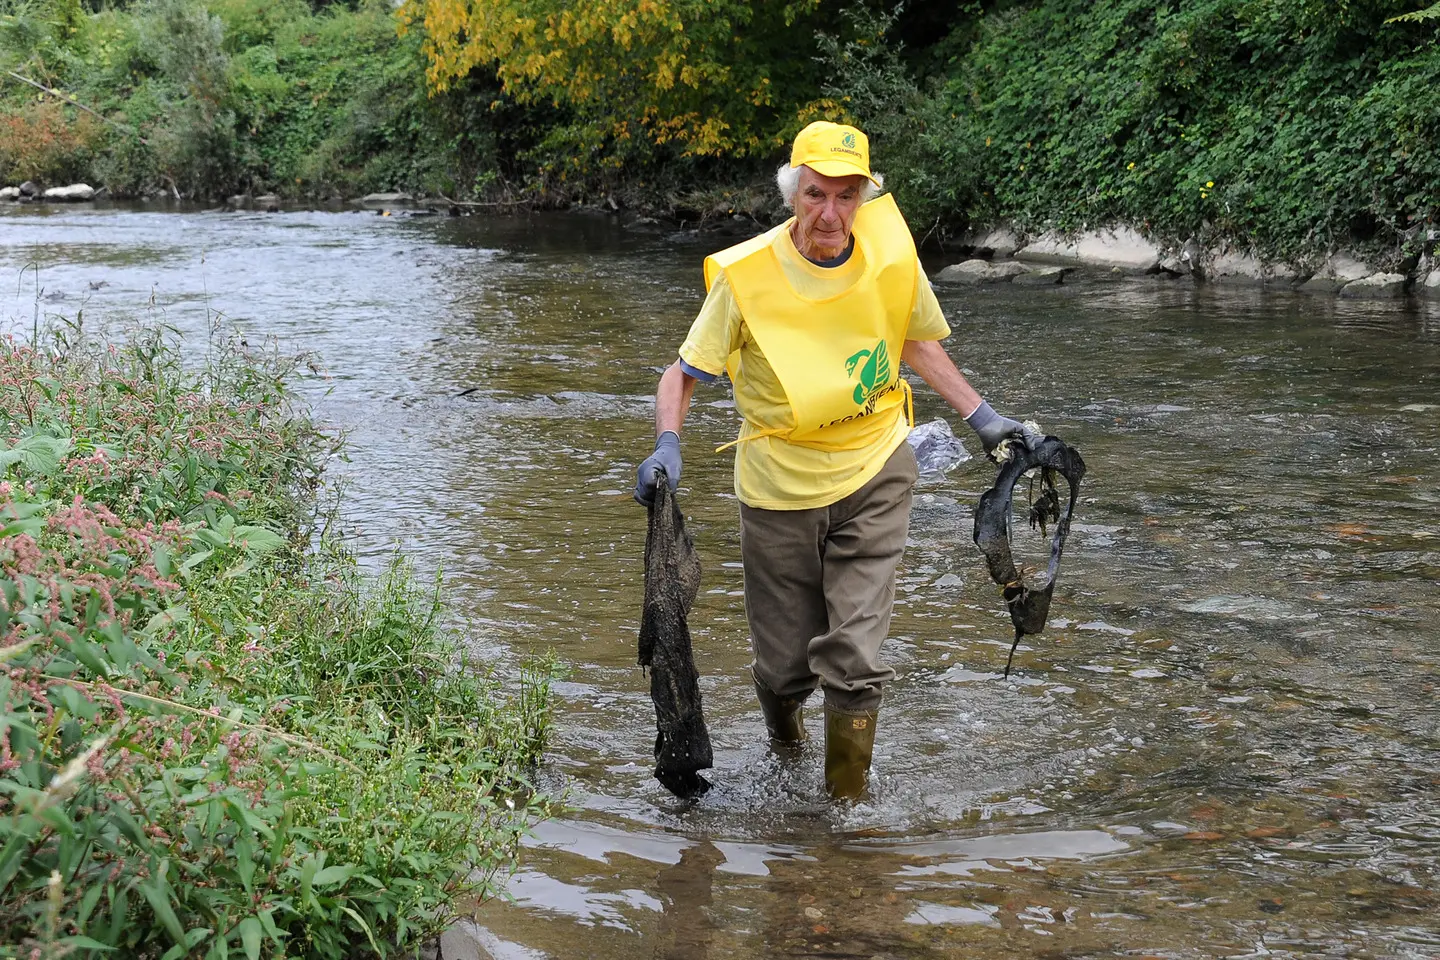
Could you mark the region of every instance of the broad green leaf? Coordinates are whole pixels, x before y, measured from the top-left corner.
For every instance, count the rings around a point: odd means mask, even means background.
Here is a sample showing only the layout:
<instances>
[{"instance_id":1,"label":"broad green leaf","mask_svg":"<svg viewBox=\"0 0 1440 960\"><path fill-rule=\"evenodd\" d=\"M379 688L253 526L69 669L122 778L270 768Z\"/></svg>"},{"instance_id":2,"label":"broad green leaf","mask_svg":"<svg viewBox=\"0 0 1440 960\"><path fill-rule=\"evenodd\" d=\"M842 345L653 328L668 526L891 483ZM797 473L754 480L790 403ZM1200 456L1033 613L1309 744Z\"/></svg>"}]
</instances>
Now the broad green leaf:
<instances>
[{"instance_id":1,"label":"broad green leaf","mask_svg":"<svg viewBox=\"0 0 1440 960\"><path fill-rule=\"evenodd\" d=\"M324 887L342 883L349 879L359 868L353 865L327 867L318 871L312 881L315 887Z\"/></svg>"},{"instance_id":2,"label":"broad green leaf","mask_svg":"<svg viewBox=\"0 0 1440 960\"><path fill-rule=\"evenodd\" d=\"M150 619L143 629L143 633L152 636L161 631L191 621L190 612L188 606L180 604L162 611Z\"/></svg>"},{"instance_id":3,"label":"broad green leaf","mask_svg":"<svg viewBox=\"0 0 1440 960\"><path fill-rule=\"evenodd\" d=\"M174 910L170 900L170 889L165 877L169 861L161 861L152 878L151 882L139 885L140 891L176 945L182 948L182 956L187 935Z\"/></svg>"},{"instance_id":4,"label":"broad green leaf","mask_svg":"<svg viewBox=\"0 0 1440 960\"><path fill-rule=\"evenodd\" d=\"M0 454L0 467L6 467L18 463L28 472L44 476L54 473L59 467L61 461L72 445L70 440L38 435L21 438L14 446Z\"/></svg>"},{"instance_id":5,"label":"broad green leaf","mask_svg":"<svg viewBox=\"0 0 1440 960\"><path fill-rule=\"evenodd\" d=\"M118 949L114 946L105 944L86 936L69 936L54 942L56 946L74 949L84 949L110 951ZM58 955L64 955L70 951L59 951Z\"/></svg>"},{"instance_id":6,"label":"broad green leaf","mask_svg":"<svg viewBox=\"0 0 1440 960\"><path fill-rule=\"evenodd\" d=\"M286 540L275 532L263 527L250 525L245 525L234 528L234 540L252 554L263 555L285 547Z\"/></svg>"},{"instance_id":7,"label":"broad green leaf","mask_svg":"<svg viewBox=\"0 0 1440 960\"><path fill-rule=\"evenodd\" d=\"M260 953L265 930L259 918L253 916L245 918L238 926L238 930L246 957L250 960L258 960Z\"/></svg>"},{"instance_id":8,"label":"broad green leaf","mask_svg":"<svg viewBox=\"0 0 1440 960\"><path fill-rule=\"evenodd\" d=\"M380 953L380 948L377 944L369 924L363 919L359 913L347 905L342 905L341 909L359 924L366 936L372 948L376 953Z\"/></svg>"}]
</instances>

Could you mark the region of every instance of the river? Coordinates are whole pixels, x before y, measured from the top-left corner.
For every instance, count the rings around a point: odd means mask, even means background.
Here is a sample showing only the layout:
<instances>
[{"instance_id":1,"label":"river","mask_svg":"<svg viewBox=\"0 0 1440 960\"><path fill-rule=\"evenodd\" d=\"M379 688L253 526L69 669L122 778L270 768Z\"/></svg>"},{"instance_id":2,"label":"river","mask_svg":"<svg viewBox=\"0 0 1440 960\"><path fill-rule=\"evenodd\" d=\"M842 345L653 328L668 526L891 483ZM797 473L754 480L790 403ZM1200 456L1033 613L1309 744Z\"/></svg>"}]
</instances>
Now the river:
<instances>
[{"instance_id":1,"label":"river","mask_svg":"<svg viewBox=\"0 0 1440 960\"><path fill-rule=\"evenodd\" d=\"M714 791L687 809L651 778L654 716L636 654L645 518L630 496L634 465L650 448L653 387L700 304L700 257L725 241L588 214L453 219L325 212L263 214L98 208L11 208L0 214L0 302L7 327L28 332L38 309L110 328L164 321L202 345L217 314L256 344L266 337L316 356L299 387L325 420L349 432L349 457L330 470L345 489L345 534L376 568L399 544L426 570L443 570L460 642L504 674L529 654L553 649L569 670L557 687L557 732L541 779L567 803L529 839L506 901L476 907L484 941L498 958L947 957L1440 957L1440 467L1440 303L1367 303L1146 279L1093 281L1048 289L944 288L951 353L1000 412L1033 418L1082 450L1089 467L1047 633L1022 645L1010 680L1000 678L1011 628L969 535L972 507L995 473L980 456L919 486L887 655L898 672L879 717L873 801L842 813L822 802L819 750L790 770L769 758L750 685L730 458L710 452L737 430L727 387L700 387L687 425L682 500L705 570L692 628L716 762ZM918 386L917 419L943 415L937 396Z\"/></svg>"}]
</instances>

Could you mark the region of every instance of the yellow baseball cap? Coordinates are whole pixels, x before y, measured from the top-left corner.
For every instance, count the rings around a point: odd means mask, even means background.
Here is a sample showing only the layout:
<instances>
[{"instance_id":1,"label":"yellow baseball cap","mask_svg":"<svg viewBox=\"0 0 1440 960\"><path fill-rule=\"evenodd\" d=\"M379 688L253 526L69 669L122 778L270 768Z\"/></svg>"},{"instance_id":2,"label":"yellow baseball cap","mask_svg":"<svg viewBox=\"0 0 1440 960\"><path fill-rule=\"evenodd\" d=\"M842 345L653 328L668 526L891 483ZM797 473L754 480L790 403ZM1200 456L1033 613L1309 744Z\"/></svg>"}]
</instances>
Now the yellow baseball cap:
<instances>
[{"instance_id":1,"label":"yellow baseball cap","mask_svg":"<svg viewBox=\"0 0 1440 960\"><path fill-rule=\"evenodd\" d=\"M868 137L856 127L825 121L816 121L805 127L797 136L793 144L790 164L792 168L807 165L824 176L839 177L860 174L879 187L879 183L870 171Z\"/></svg>"}]
</instances>

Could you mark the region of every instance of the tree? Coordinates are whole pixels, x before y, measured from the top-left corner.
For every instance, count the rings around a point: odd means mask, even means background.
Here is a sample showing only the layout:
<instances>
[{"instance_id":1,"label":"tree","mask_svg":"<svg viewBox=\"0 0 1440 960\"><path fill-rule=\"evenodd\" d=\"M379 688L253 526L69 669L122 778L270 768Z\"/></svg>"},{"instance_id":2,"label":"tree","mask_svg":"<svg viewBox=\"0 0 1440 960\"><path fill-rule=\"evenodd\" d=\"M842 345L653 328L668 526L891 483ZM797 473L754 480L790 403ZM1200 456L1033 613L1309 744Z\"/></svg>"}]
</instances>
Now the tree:
<instances>
[{"instance_id":1,"label":"tree","mask_svg":"<svg viewBox=\"0 0 1440 960\"><path fill-rule=\"evenodd\" d=\"M790 0L784 3L743 0L489 0L406 0L400 12L402 30L419 26L423 31L431 90L443 91L477 68L494 69L505 93L521 103L547 102L569 110L575 121L564 130L571 150L621 155L640 145L669 146L684 156L746 156L768 153L788 138L805 118L801 109L818 89L824 67L815 61L815 34L834 13L823 0Z\"/></svg>"}]
</instances>

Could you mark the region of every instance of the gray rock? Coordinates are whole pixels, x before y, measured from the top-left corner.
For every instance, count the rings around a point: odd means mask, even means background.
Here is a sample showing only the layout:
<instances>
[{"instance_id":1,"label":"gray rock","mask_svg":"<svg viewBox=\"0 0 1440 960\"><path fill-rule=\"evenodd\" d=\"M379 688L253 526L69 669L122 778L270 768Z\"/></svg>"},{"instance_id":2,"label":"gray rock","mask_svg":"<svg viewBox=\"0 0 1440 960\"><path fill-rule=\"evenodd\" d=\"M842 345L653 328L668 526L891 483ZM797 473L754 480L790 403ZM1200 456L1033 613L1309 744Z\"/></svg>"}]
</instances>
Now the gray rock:
<instances>
[{"instance_id":1,"label":"gray rock","mask_svg":"<svg viewBox=\"0 0 1440 960\"><path fill-rule=\"evenodd\" d=\"M1072 268L1059 266L1036 269L1015 276L1012 282L1019 285L1032 286L1056 285L1062 283L1066 274L1072 272Z\"/></svg>"},{"instance_id":2,"label":"gray rock","mask_svg":"<svg viewBox=\"0 0 1440 960\"><path fill-rule=\"evenodd\" d=\"M0 188L0 201L12 201L18 199L20 192L18 187L14 186Z\"/></svg>"},{"instance_id":3,"label":"gray rock","mask_svg":"<svg viewBox=\"0 0 1440 960\"><path fill-rule=\"evenodd\" d=\"M1189 264L1178 256L1165 257L1159 264L1160 270L1173 275L1182 276L1190 272Z\"/></svg>"},{"instance_id":4,"label":"gray rock","mask_svg":"<svg viewBox=\"0 0 1440 960\"><path fill-rule=\"evenodd\" d=\"M55 187L47 189L43 192L42 199L53 202L83 202L92 200L95 194L95 190L87 184L80 183L62 187Z\"/></svg>"},{"instance_id":5,"label":"gray rock","mask_svg":"<svg viewBox=\"0 0 1440 960\"><path fill-rule=\"evenodd\" d=\"M1187 269L1192 273L1196 271L1200 262L1202 254L1202 248L1196 239L1192 237L1184 243L1178 256L1179 260L1186 265Z\"/></svg>"},{"instance_id":6,"label":"gray rock","mask_svg":"<svg viewBox=\"0 0 1440 960\"><path fill-rule=\"evenodd\" d=\"M966 239L972 247L976 256L1003 259L1012 257L1021 246L1018 238L1011 228L1000 226Z\"/></svg>"},{"instance_id":7,"label":"gray rock","mask_svg":"<svg viewBox=\"0 0 1440 960\"><path fill-rule=\"evenodd\" d=\"M1208 278L1214 282L1225 283L1260 284L1266 280L1266 270L1260 260L1251 251L1225 250L1214 257L1207 272Z\"/></svg>"},{"instance_id":8,"label":"gray rock","mask_svg":"<svg viewBox=\"0 0 1440 960\"><path fill-rule=\"evenodd\" d=\"M226 203L227 207L236 210L248 209L251 203L252 199L248 194L240 194L228 197Z\"/></svg>"},{"instance_id":9,"label":"gray rock","mask_svg":"<svg viewBox=\"0 0 1440 960\"><path fill-rule=\"evenodd\" d=\"M277 195L271 194L263 194L265 195L256 196L253 201L254 208L261 211L274 213L279 212L280 206L280 199Z\"/></svg>"},{"instance_id":10,"label":"gray rock","mask_svg":"<svg viewBox=\"0 0 1440 960\"><path fill-rule=\"evenodd\" d=\"M388 193L373 193L361 198L355 202L360 205L369 207L374 206L383 206L412 203L415 198L410 194L402 192L392 192Z\"/></svg>"},{"instance_id":11,"label":"gray rock","mask_svg":"<svg viewBox=\"0 0 1440 960\"><path fill-rule=\"evenodd\" d=\"M1306 278L1308 273L1298 264L1284 262L1269 263L1267 281L1277 283L1294 284Z\"/></svg>"},{"instance_id":12,"label":"gray rock","mask_svg":"<svg viewBox=\"0 0 1440 960\"><path fill-rule=\"evenodd\" d=\"M973 285L991 283L1007 282L1018 274L1024 273L1028 270L1024 265L1009 261L994 263L979 259L973 259L945 267L934 278L937 283L957 283Z\"/></svg>"},{"instance_id":13,"label":"gray rock","mask_svg":"<svg viewBox=\"0 0 1440 960\"><path fill-rule=\"evenodd\" d=\"M38 185L33 182L28 180L20 184L18 189L20 197L38 197L41 191Z\"/></svg>"},{"instance_id":14,"label":"gray rock","mask_svg":"<svg viewBox=\"0 0 1440 960\"><path fill-rule=\"evenodd\" d=\"M1317 276L1312 277L1301 285L1299 289L1309 293L1324 293L1333 294L1338 292L1346 285L1346 281L1341 281L1331 278Z\"/></svg>"},{"instance_id":15,"label":"gray rock","mask_svg":"<svg viewBox=\"0 0 1440 960\"><path fill-rule=\"evenodd\" d=\"M1127 273L1147 273L1158 269L1162 256L1160 248L1132 228L1123 226L1118 228L1082 233L1070 240L1053 233L1042 236L1015 253L1016 259L1067 264L1075 264L1117 269Z\"/></svg>"},{"instance_id":16,"label":"gray rock","mask_svg":"<svg viewBox=\"0 0 1440 960\"><path fill-rule=\"evenodd\" d=\"M1419 288L1426 296L1434 298L1440 299L1440 268L1432 269Z\"/></svg>"},{"instance_id":17,"label":"gray rock","mask_svg":"<svg viewBox=\"0 0 1440 960\"><path fill-rule=\"evenodd\" d=\"M489 932L472 921L460 920L441 935L439 942L438 960L493 960L493 954L486 946L484 941Z\"/></svg>"},{"instance_id":18,"label":"gray rock","mask_svg":"<svg viewBox=\"0 0 1440 960\"><path fill-rule=\"evenodd\" d=\"M1404 295L1407 282L1407 278L1402 274L1394 273L1377 273L1348 283L1339 291L1342 297L1363 297L1386 298L1400 297Z\"/></svg>"},{"instance_id":19,"label":"gray rock","mask_svg":"<svg viewBox=\"0 0 1440 960\"><path fill-rule=\"evenodd\" d=\"M1342 285L1373 275L1377 272L1375 268L1341 251L1330 257L1315 274L1315 278L1335 281Z\"/></svg>"}]
</instances>

